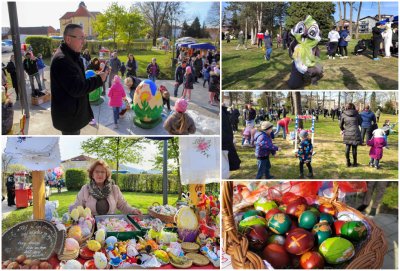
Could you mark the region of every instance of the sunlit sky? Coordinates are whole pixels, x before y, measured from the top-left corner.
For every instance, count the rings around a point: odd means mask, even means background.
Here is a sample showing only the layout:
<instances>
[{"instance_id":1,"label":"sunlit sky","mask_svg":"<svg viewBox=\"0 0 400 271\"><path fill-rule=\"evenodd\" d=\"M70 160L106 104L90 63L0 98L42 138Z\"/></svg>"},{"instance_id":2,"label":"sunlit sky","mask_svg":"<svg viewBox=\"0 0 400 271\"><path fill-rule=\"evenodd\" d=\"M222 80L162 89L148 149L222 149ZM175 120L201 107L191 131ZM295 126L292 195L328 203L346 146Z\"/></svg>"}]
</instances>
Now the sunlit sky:
<instances>
[{"instance_id":1,"label":"sunlit sky","mask_svg":"<svg viewBox=\"0 0 400 271\"><path fill-rule=\"evenodd\" d=\"M64 136L60 137L59 144L60 148L61 160L67 160L74 157L79 155L84 154L80 146L82 142L90 138L91 137L85 136L81 136L77 137L73 136ZM145 146L145 148L142 153L143 154L143 158L140 163L135 164L131 164L127 163L127 165L145 170L153 169L153 163L149 160L152 160L158 151L154 144L150 144ZM1 150L4 151L6 145L7 137L1 137Z\"/></svg>"},{"instance_id":2,"label":"sunlit sky","mask_svg":"<svg viewBox=\"0 0 400 271\"><path fill-rule=\"evenodd\" d=\"M72 12L77 10L78 6L81 1L26 1L17 1L17 7L18 19L20 27L37 26L52 26L56 29L60 29L59 18L61 17L67 12ZM211 5L211 2L202 2L198 1L196 2L183 2L184 15L181 17L182 23L185 18L190 23L197 15L199 18L201 23L206 20L209 9ZM96 11L103 12L111 3L115 2L126 7L130 7L133 3L137 3L138 1L115 0L113 1L102 1L84 0L85 3L89 11ZM7 2L2 0L2 27L10 27L8 12Z\"/></svg>"}]
</instances>

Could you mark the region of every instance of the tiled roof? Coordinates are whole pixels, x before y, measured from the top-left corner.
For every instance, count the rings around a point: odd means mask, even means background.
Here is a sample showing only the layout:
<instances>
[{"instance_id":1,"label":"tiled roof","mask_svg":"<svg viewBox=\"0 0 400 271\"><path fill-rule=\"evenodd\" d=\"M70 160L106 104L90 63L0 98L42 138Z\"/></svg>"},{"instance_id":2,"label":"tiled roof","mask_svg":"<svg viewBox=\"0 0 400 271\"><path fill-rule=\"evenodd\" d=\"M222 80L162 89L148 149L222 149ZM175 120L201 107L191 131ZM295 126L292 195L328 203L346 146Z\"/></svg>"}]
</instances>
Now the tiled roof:
<instances>
[{"instance_id":1,"label":"tiled roof","mask_svg":"<svg viewBox=\"0 0 400 271\"><path fill-rule=\"evenodd\" d=\"M46 35L46 36L51 33L55 33L57 32L56 29L51 26L42 26L38 27L19 27L19 30L20 34L25 35ZM9 35L11 34L11 30L9 30Z\"/></svg>"}]
</instances>

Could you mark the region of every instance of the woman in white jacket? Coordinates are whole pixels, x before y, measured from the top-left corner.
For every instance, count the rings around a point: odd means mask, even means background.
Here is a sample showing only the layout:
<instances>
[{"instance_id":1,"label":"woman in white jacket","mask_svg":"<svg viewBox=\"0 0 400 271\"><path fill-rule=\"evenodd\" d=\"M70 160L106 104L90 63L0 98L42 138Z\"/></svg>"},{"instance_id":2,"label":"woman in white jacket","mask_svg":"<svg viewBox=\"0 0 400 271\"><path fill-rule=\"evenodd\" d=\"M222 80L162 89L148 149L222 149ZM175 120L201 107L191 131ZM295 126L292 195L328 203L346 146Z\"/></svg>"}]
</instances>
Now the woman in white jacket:
<instances>
[{"instance_id":1,"label":"woman in white jacket","mask_svg":"<svg viewBox=\"0 0 400 271\"><path fill-rule=\"evenodd\" d=\"M334 26L328 35L329 43L329 59L335 59L335 55L337 50L338 44L338 42L340 38L340 36L337 30L336 31L336 26Z\"/></svg>"}]
</instances>

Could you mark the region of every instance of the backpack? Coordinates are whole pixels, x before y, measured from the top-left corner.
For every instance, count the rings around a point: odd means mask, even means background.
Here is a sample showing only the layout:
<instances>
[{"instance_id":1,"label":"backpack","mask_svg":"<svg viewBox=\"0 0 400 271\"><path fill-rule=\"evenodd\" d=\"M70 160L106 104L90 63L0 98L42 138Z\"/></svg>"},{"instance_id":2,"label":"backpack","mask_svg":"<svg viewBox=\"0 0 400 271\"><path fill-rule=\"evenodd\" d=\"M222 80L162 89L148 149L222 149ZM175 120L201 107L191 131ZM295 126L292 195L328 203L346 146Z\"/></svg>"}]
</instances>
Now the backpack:
<instances>
[{"instance_id":1,"label":"backpack","mask_svg":"<svg viewBox=\"0 0 400 271\"><path fill-rule=\"evenodd\" d=\"M347 42L350 42L351 40L351 36L349 35L347 35L344 40Z\"/></svg>"}]
</instances>

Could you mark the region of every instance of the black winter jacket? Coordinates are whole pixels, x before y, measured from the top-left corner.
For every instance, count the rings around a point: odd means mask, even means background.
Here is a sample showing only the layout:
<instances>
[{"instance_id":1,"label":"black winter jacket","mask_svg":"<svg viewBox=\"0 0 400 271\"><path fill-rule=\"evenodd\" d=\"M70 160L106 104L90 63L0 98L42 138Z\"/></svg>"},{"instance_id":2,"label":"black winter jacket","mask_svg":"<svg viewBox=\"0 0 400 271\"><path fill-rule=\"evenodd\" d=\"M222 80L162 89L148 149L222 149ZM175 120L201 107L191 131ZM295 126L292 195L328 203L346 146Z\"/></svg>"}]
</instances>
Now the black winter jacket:
<instances>
[{"instance_id":1,"label":"black winter jacket","mask_svg":"<svg viewBox=\"0 0 400 271\"><path fill-rule=\"evenodd\" d=\"M53 126L57 129L61 131L73 132L79 130L87 125L94 117L89 101L88 93L103 85L101 77L97 76L86 79L84 66L80 57L80 53L75 52L68 47L63 41L55 53L52 60L50 69L51 91L51 111Z\"/></svg>"},{"instance_id":2,"label":"black winter jacket","mask_svg":"<svg viewBox=\"0 0 400 271\"><path fill-rule=\"evenodd\" d=\"M361 136L360 128L361 124L361 118L357 110L346 110L342 113L340 123L340 128L343 132L343 143L347 145L358 145L362 143Z\"/></svg>"},{"instance_id":3,"label":"black winter jacket","mask_svg":"<svg viewBox=\"0 0 400 271\"><path fill-rule=\"evenodd\" d=\"M23 63L23 67L24 69L28 74L29 75L33 75L37 73L38 73L37 62L36 60L30 59L24 59Z\"/></svg>"}]
</instances>

